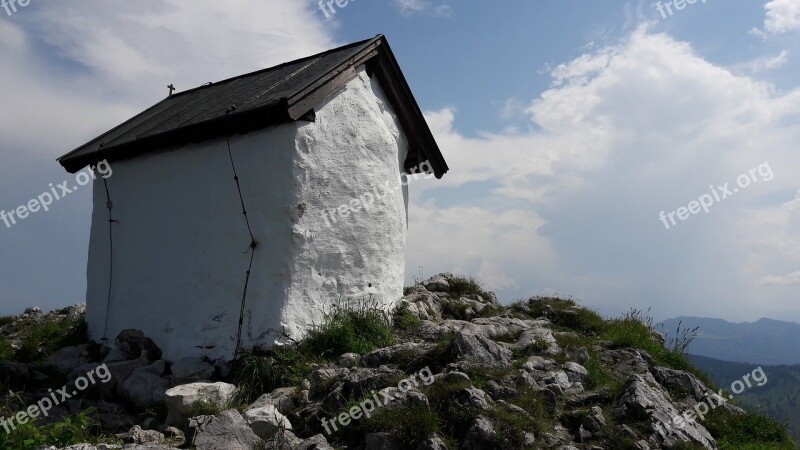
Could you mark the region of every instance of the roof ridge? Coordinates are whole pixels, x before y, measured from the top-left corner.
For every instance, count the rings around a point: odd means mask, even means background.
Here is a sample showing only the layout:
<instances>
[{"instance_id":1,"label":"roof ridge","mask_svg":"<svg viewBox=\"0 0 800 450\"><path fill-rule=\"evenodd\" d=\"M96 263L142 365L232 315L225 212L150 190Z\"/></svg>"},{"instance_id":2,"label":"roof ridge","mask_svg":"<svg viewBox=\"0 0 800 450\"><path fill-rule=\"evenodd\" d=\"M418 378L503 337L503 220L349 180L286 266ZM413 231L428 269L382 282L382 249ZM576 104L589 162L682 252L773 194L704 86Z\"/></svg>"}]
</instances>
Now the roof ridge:
<instances>
[{"instance_id":1,"label":"roof ridge","mask_svg":"<svg viewBox=\"0 0 800 450\"><path fill-rule=\"evenodd\" d=\"M293 60L286 61L280 64L231 77L215 82L211 82L177 93L173 94L172 98L190 93L194 91L233 81L237 79L252 76L264 72L276 70L291 64L295 64L310 59L320 59L328 54L343 50L352 47L362 45L371 41L376 38L371 38L331 49L309 56Z\"/></svg>"},{"instance_id":2,"label":"roof ridge","mask_svg":"<svg viewBox=\"0 0 800 450\"><path fill-rule=\"evenodd\" d=\"M253 96L245 101L240 105L236 106L243 106L267 93L276 87L282 84L299 73L305 70L318 62L323 58L319 57L309 63L296 70L275 83L266 89Z\"/></svg>"}]
</instances>

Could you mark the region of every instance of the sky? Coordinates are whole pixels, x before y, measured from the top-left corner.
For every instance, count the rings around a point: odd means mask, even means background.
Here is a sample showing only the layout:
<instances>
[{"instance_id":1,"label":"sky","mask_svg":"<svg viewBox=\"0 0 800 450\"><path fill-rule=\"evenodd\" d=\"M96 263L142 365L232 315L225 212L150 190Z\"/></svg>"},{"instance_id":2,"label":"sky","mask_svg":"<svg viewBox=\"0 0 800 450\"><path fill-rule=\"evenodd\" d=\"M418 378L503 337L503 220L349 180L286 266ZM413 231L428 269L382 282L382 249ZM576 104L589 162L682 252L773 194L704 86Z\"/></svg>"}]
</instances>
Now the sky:
<instances>
[{"instance_id":1,"label":"sky","mask_svg":"<svg viewBox=\"0 0 800 450\"><path fill-rule=\"evenodd\" d=\"M54 160L167 96L169 83L181 91L385 33L451 169L443 179L414 182L411 188L407 282L448 271L475 277L506 302L542 295L569 296L611 317L638 307L659 320L677 316L702 316L749 322L763 317L800 322L800 78L800 0L697 0L693 2L538 0L482 2L471 0L351 0L320 9L319 2L294 0L138 0L31 0L23 7L18 1L0 16L0 210L12 210L71 177ZM0 314L15 314L32 305L50 309L84 301L92 191L84 187L10 227L0 221Z\"/></svg>"}]
</instances>

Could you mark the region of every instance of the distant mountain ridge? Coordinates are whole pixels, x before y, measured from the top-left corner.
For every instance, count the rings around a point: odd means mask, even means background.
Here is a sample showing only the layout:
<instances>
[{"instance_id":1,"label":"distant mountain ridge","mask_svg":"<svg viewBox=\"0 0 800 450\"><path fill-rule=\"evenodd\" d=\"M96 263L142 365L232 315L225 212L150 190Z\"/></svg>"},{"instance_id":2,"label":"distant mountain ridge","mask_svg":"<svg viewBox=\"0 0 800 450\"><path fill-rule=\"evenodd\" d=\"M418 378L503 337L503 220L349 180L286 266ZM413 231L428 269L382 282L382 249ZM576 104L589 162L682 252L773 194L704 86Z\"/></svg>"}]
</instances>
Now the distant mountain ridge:
<instances>
[{"instance_id":1,"label":"distant mountain ridge","mask_svg":"<svg viewBox=\"0 0 800 450\"><path fill-rule=\"evenodd\" d=\"M760 366L766 375L767 382L762 386L751 386L735 398L738 404L752 411L764 411L771 417L787 425L796 442L800 442L800 365L791 366L787 365L773 366L765 365ZM716 384L728 392L732 391L731 384L756 368L755 364L729 362L701 356L688 355L691 362L697 367L707 373Z\"/></svg>"},{"instance_id":2,"label":"distant mountain ridge","mask_svg":"<svg viewBox=\"0 0 800 450\"><path fill-rule=\"evenodd\" d=\"M763 318L755 322L733 323L721 319L692 317L680 317L663 321L663 331L673 338L680 323L681 328L690 328L699 327L698 336L688 347L688 353L727 361L769 365L793 365L800 364L800 324Z\"/></svg>"}]
</instances>

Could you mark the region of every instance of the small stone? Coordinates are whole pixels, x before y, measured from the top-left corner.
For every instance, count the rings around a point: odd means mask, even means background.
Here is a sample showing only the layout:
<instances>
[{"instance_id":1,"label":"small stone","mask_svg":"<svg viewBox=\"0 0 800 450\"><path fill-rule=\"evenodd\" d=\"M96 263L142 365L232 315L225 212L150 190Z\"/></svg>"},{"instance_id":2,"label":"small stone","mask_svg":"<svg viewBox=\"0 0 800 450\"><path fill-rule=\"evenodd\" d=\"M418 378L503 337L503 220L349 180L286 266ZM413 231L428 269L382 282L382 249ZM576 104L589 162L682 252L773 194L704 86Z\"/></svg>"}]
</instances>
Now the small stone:
<instances>
[{"instance_id":1,"label":"small stone","mask_svg":"<svg viewBox=\"0 0 800 450\"><path fill-rule=\"evenodd\" d=\"M345 353L338 358L337 364L342 367L349 368L355 367L358 363L360 356L355 353Z\"/></svg>"}]
</instances>

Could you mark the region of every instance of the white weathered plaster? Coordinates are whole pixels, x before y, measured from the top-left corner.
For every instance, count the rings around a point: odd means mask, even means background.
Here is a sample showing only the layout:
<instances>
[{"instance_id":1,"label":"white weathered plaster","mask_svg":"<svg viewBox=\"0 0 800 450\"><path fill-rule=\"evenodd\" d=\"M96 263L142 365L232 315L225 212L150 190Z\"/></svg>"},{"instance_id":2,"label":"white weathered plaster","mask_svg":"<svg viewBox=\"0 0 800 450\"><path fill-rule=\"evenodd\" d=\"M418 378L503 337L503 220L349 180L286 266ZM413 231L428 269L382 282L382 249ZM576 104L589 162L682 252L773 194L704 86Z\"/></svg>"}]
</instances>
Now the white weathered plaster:
<instances>
[{"instance_id":1,"label":"white weathered plaster","mask_svg":"<svg viewBox=\"0 0 800 450\"><path fill-rule=\"evenodd\" d=\"M407 141L377 80L372 79L362 70L344 91L334 96L318 109L315 123L300 124L297 136L297 151L294 167L294 185L295 201L305 212L296 216L293 233L291 284L282 321L290 337L297 338L305 328L322 320L322 310L339 298L346 300L363 300L371 298L389 308L402 297L405 270L407 186L400 184L401 167L407 152ZM362 207L344 217L325 212L363 197L365 193L383 192L388 181L388 193L374 203L368 210Z\"/></svg>"},{"instance_id":2,"label":"white weathered plaster","mask_svg":"<svg viewBox=\"0 0 800 450\"><path fill-rule=\"evenodd\" d=\"M285 124L229 138L251 224L258 243L247 298L242 345L271 345L283 330L295 339L321 316L321 309L340 297L362 297L370 294L388 306L400 298L402 292L406 237L407 191L398 181L407 143L378 84L363 72L317 108L317 121ZM111 305L106 336L112 341L123 329L140 329L160 346L168 359L177 360L187 356L232 357L235 346L242 291L249 259L250 240L233 177L225 139L185 146L113 163L114 175L107 180L113 206L114 261ZM100 179L94 185L94 207L88 266L87 317L92 338L104 338L109 270L109 226L104 185ZM338 207L389 181L391 195L377 201L370 211L360 211L328 227L321 215L322 209Z\"/></svg>"}]
</instances>

